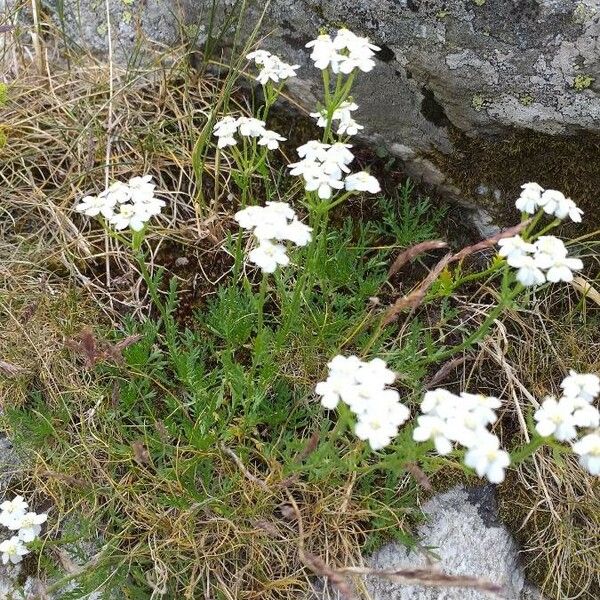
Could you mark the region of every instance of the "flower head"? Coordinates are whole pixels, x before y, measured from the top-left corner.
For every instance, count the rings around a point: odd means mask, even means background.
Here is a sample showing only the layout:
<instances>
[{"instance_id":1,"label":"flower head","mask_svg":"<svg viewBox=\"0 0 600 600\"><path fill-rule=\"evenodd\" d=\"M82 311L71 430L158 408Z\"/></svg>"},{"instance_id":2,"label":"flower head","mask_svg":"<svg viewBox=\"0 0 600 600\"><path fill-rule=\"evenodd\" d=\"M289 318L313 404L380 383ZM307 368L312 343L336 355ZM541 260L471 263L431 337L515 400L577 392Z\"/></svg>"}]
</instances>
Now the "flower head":
<instances>
[{"instance_id":1,"label":"flower head","mask_svg":"<svg viewBox=\"0 0 600 600\"><path fill-rule=\"evenodd\" d=\"M573 452L579 456L579 462L583 468L587 470L592 475L596 476L600 475L600 432L595 432L584 436L572 446Z\"/></svg>"},{"instance_id":2,"label":"flower head","mask_svg":"<svg viewBox=\"0 0 600 600\"><path fill-rule=\"evenodd\" d=\"M546 278L543 272L538 265L534 257L527 255L523 255L512 260L513 264L511 265L518 269L516 277L521 284L527 287L541 284L545 282Z\"/></svg>"},{"instance_id":3,"label":"flower head","mask_svg":"<svg viewBox=\"0 0 600 600\"><path fill-rule=\"evenodd\" d=\"M271 150L276 150L279 146L279 142L286 141L286 138L278 134L277 132L269 130L264 130L258 142L258 145L265 146Z\"/></svg>"},{"instance_id":4,"label":"flower head","mask_svg":"<svg viewBox=\"0 0 600 600\"><path fill-rule=\"evenodd\" d=\"M521 185L522 190L520 195L515 204L517 209L528 214L535 214L540 205L541 195L544 190L540 185L534 182L532 182Z\"/></svg>"},{"instance_id":5,"label":"flower head","mask_svg":"<svg viewBox=\"0 0 600 600\"><path fill-rule=\"evenodd\" d=\"M436 415L422 415L417 418L418 425L413 432L413 440L420 442L432 439L437 453L441 455L449 454L452 450L451 436L449 435L450 429L446 420Z\"/></svg>"},{"instance_id":6,"label":"flower head","mask_svg":"<svg viewBox=\"0 0 600 600\"><path fill-rule=\"evenodd\" d=\"M0 524L10 529L14 529L14 524L20 522L20 521L26 513L28 508L28 503L24 500L23 496L18 495L12 501L4 501L0 506Z\"/></svg>"},{"instance_id":7,"label":"flower head","mask_svg":"<svg viewBox=\"0 0 600 600\"><path fill-rule=\"evenodd\" d=\"M74 207L76 211L90 217L94 217L101 215L108 219L113 215L114 207L117 201L113 198L104 196L93 196L89 195L82 198L79 204Z\"/></svg>"},{"instance_id":8,"label":"flower head","mask_svg":"<svg viewBox=\"0 0 600 600\"><path fill-rule=\"evenodd\" d=\"M11 537L11 538L0 543L0 552L2 555L2 563L6 565L7 563L17 564L21 562L23 557L29 553L22 540L21 540L16 536Z\"/></svg>"},{"instance_id":9,"label":"flower head","mask_svg":"<svg viewBox=\"0 0 600 600\"><path fill-rule=\"evenodd\" d=\"M564 396L572 398L578 398L591 403L596 397L600 395L600 376L593 374L580 374L571 369L568 376L564 378L560 385L563 390Z\"/></svg>"},{"instance_id":10,"label":"flower head","mask_svg":"<svg viewBox=\"0 0 600 600\"><path fill-rule=\"evenodd\" d=\"M18 536L23 542L28 543L34 541L38 536L41 531L41 526L47 519L47 514L37 514L34 512L29 512L23 516L18 524L18 527L14 527L11 529L18 529Z\"/></svg>"},{"instance_id":11,"label":"flower head","mask_svg":"<svg viewBox=\"0 0 600 600\"><path fill-rule=\"evenodd\" d=\"M344 183L347 191L364 191L372 193L377 193L381 191L380 185L377 179L363 170L362 172L354 173L347 176Z\"/></svg>"},{"instance_id":12,"label":"flower head","mask_svg":"<svg viewBox=\"0 0 600 600\"><path fill-rule=\"evenodd\" d=\"M485 477L492 483L498 484L504 480L505 474L505 469L510 465L510 457L508 453L500 448L500 443L498 437L492 434L488 433L481 436L477 441L467 452L465 456L465 464L474 469L479 477Z\"/></svg>"},{"instance_id":13,"label":"flower head","mask_svg":"<svg viewBox=\"0 0 600 600\"><path fill-rule=\"evenodd\" d=\"M286 266L289 262L289 257L287 256L285 246L279 244L275 244L265 239L260 242L259 246L251 251L248 256L249 260L260 268L265 273L273 273L279 265Z\"/></svg>"},{"instance_id":14,"label":"flower head","mask_svg":"<svg viewBox=\"0 0 600 600\"><path fill-rule=\"evenodd\" d=\"M506 258L508 264L512 266L516 266L515 264L518 260L521 257L535 252L535 247L533 244L526 242L518 235L515 236L501 239L497 242L500 247L499 254L502 257Z\"/></svg>"},{"instance_id":15,"label":"flower head","mask_svg":"<svg viewBox=\"0 0 600 600\"><path fill-rule=\"evenodd\" d=\"M534 418L537 423L535 428L538 434L544 437L554 436L558 441L565 441L574 439L577 434L574 416L574 405L571 399L564 397L558 401L553 397L547 397L543 402L541 406L534 414Z\"/></svg>"}]
</instances>

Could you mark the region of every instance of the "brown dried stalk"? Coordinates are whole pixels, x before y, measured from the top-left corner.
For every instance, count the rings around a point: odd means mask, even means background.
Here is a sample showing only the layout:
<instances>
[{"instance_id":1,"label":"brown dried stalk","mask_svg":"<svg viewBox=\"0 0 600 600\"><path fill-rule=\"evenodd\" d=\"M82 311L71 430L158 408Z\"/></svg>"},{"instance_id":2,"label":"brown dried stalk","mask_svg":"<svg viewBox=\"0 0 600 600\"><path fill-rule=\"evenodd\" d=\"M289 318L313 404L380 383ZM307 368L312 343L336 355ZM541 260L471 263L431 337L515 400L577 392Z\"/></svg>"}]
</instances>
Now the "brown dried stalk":
<instances>
[{"instance_id":1,"label":"brown dried stalk","mask_svg":"<svg viewBox=\"0 0 600 600\"><path fill-rule=\"evenodd\" d=\"M529 225L531 219L528 219L511 228L504 230L493 236L475 244L464 248L452 256L450 262L455 262L461 260L470 255L478 251L486 249L496 245L498 241L504 238L512 237L518 234Z\"/></svg>"},{"instance_id":2,"label":"brown dried stalk","mask_svg":"<svg viewBox=\"0 0 600 600\"><path fill-rule=\"evenodd\" d=\"M429 479L424 471L414 462L409 462L404 465L405 470L408 472L423 489L429 492L433 491L433 487Z\"/></svg>"},{"instance_id":3,"label":"brown dried stalk","mask_svg":"<svg viewBox=\"0 0 600 600\"><path fill-rule=\"evenodd\" d=\"M20 375L24 374L28 371L22 367L13 364L3 360L0 360L0 372L8 377L17 377Z\"/></svg>"},{"instance_id":4,"label":"brown dried stalk","mask_svg":"<svg viewBox=\"0 0 600 600\"><path fill-rule=\"evenodd\" d=\"M430 240L412 246L403 251L395 260L389 269L388 274L388 278L390 278L395 274L406 264L411 261L419 255L430 250L439 249L448 247L448 244L442 240Z\"/></svg>"},{"instance_id":5,"label":"brown dried stalk","mask_svg":"<svg viewBox=\"0 0 600 600\"><path fill-rule=\"evenodd\" d=\"M450 360L443 364L439 370L427 381L425 385L425 389L430 389L438 385L446 379L450 373L465 362L470 357L466 356L461 356Z\"/></svg>"},{"instance_id":6,"label":"brown dried stalk","mask_svg":"<svg viewBox=\"0 0 600 600\"><path fill-rule=\"evenodd\" d=\"M434 568L396 569L391 569L379 570L367 567L346 567L338 570L338 573L343 573L384 577L396 583L407 584L429 587L455 587L480 590L501 597L503 590L502 586L498 585L479 577L446 574Z\"/></svg>"},{"instance_id":7,"label":"brown dried stalk","mask_svg":"<svg viewBox=\"0 0 600 600\"><path fill-rule=\"evenodd\" d=\"M262 480L254 475L246 468L241 460L234 451L227 447L223 444L221 444L220 449L231 458L246 478L259 486L267 491L271 491L270 490L269 486Z\"/></svg>"},{"instance_id":8,"label":"brown dried stalk","mask_svg":"<svg viewBox=\"0 0 600 600\"><path fill-rule=\"evenodd\" d=\"M122 351L140 340L142 336L138 334L126 337L116 343L111 343L105 340L98 340L90 329L86 328L75 338L65 340L65 346L73 351L83 357L86 368L93 368L96 364L110 360L118 364L122 364L123 360Z\"/></svg>"},{"instance_id":9,"label":"brown dried stalk","mask_svg":"<svg viewBox=\"0 0 600 600\"><path fill-rule=\"evenodd\" d=\"M453 254L448 254L440 260L418 287L405 296L401 297L393 304L389 307L382 320L382 327L396 320L399 314L405 309L410 309L413 311L421 304L428 290L451 260Z\"/></svg>"}]
</instances>

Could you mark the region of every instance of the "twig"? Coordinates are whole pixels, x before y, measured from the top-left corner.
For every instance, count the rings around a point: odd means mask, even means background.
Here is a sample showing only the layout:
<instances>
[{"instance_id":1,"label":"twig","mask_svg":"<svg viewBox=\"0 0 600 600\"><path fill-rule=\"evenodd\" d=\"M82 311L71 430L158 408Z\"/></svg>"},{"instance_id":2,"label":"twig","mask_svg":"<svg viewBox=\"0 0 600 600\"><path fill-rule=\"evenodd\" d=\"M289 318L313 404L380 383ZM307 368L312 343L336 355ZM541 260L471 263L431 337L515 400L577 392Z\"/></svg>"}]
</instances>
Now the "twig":
<instances>
[{"instance_id":1,"label":"twig","mask_svg":"<svg viewBox=\"0 0 600 600\"><path fill-rule=\"evenodd\" d=\"M265 482L248 471L239 457L235 453L234 451L222 444L221 443L220 449L232 459L243 474L246 478L259 486L266 491L270 491L269 486Z\"/></svg>"},{"instance_id":2,"label":"twig","mask_svg":"<svg viewBox=\"0 0 600 600\"><path fill-rule=\"evenodd\" d=\"M419 255L430 250L449 247L447 243L441 240L430 240L412 246L403 251L395 260L389 269L388 274L388 279L398 272L405 264L411 261Z\"/></svg>"}]
</instances>

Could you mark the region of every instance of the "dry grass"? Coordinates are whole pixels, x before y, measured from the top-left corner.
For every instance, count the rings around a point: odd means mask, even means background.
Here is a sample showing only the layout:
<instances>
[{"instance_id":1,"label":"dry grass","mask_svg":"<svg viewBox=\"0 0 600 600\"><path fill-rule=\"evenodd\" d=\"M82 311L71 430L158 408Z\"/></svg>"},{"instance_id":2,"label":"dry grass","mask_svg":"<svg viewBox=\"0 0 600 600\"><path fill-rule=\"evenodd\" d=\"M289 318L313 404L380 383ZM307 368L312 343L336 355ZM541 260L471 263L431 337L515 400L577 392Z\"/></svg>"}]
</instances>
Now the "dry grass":
<instances>
[{"instance_id":1,"label":"dry grass","mask_svg":"<svg viewBox=\"0 0 600 600\"><path fill-rule=\"evenodd\" d=\"M568 455L559 458L546 451L538 451L534 460L521 466L500 489L503 516L520 541L528 574L550 597L564 599L579 598L590 600L600 597L600 542L600 490L595 479L578 466L575 457ZM600 373L600 307L589 299L583 308L581 294L574 289L563 288L542 295L530 310L511 315L484 346L476 368L487 377L490 388L503 390L502 396L513 400L505 419L504 440L507 445L526 439L525 418L547 394L560 395L559 383L570 369ZM597 245L590 245L587 263L593 272L598 272Z\"/></svg>"},{"instance_id":2,"label":"dry grass","mask_svg":"<svg viewBox=\"0 0 600 600\"><path fill-rule=\"evenodd\" d=\"M98 181L124 179L144 171L153 175L161 190L169 190L171 209L151 240L155 252L177 252L200 265L201 276L212 286L221 275L210 271L227 226L218 208L226 201L227 168L218 169L211 157L204 159L202 181L194 173L195 142L216 104L222 103L223 82L214 76L198 77L190 70L185 52L175 51L165 59L169 69L132 75L113 66L111 86L108 66L91 61L49 75L22 68L12 85L2 124L9 143L0 149L0 263L0 309L5 318L0 335L0 358L26 370L1 382L0 401L4 407L22 404L33 390L43 393L51 407L60 408L66 396L79 398L69 410L81 424L80 436L71 440L61 473L56 473L41 456L33 457L28 486L53 503L59 521L72 514L102 509L132 523L119 537L128 554L123 560L147 565L146 576L159 591L168 577L178 579L188 598L193 596L195 586L202 582L215 598L286 599L309 588L309 574L298 553L300 532L288 499L291 493L301 511L303 549L341 567L359 564L365 524L372 515L355 498L352 479L346 487L333 491L277 477L277 465L269 464L270 479L263 483L250 465L247 474L228 452L177 447L174 464L210 459L222 480L238 482L223 498L234 513L217 513L198 502L190 512L156 511L154 497L176 498L188 494L185 481L158 477L153 465L145 462L143 451L125 447L115 454L105 443L115 431L102 410L94 381L64 349L64 338L92 323L113 327L124 313L143 317L146 301L136 268L102 232L72 211L82 193L98 191ZM600 372L600 331L598 309L591 304L582 310L577 293L565 294L563 288L539 301L531 311L511 315L486 344L476 361L464 365L464 383L515 400L506 417L505 441L524 436L524 416L544 394L552 393L569 367ZM556 598L596 598L600 595L597 569L600 498L597 485L569 460L561 464L542 454L518 471L503 499L507 519L518 529L531 572ZM96 506L76 497L81 472L98 493ZM166 567L190 555L195 558L195 571L189 574L187 560L182 560L180 573ZM115 462L129 469L116 479ZM256 440L255 465L264 462ZM245 108L235 95L230 99L236 110ZM100 535L103 523L92 523Z\"/></svg>"}]
</instances>

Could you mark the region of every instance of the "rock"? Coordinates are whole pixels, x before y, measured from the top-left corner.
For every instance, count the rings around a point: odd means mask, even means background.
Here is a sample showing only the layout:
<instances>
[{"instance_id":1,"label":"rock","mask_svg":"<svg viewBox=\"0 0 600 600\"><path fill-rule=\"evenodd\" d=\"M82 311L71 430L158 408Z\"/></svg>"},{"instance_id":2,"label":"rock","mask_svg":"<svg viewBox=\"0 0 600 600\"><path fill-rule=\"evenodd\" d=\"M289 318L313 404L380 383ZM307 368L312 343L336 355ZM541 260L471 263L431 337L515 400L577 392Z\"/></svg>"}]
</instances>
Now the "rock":
<instances>
[{"instance_id":1,"label":"rock","mask_svg":"<svg viewBox=\"0 0 600 600\"><path fill-rule=\"evenodd\" d=\"M474 488L456 487L447 492L435 496L422 507L428 521L417 529L422 547L430 548L439 559L436 566L448 574L480 577L503 586L505 600L544 600L538 591L524 581L523 571L519 563L517 545L504 525L499 522L494 487L488 485ZM370 600L490 600L490 595L480 591L457 588L438 588L401 585L380 577L368 576L365 583ZM365 561L369 567L376 569L404 568L409 569L427 566L427 559L420 553L412 553L404 546L394 543L383 547ZM338 595L328 588L317 592L314 597L321 600L338 599Z\"/></svg>"},{"instance_id":2,"label":"rock","mask_svg":"<svg viewBox=\"0 0 600 600\"><path fill-rule=\"evenodd\" d=\"M508 530L498 521L494 488L489 486L465 489L458 487L435 497L425 504L423 508L427 516L427 523L421 526L418 533L422 546L434 548L435 554L439 556L439 566L445 573L481 577L503 586L506 599L514 600L518 599L524 585L524 577L518 561L518 549ZM381 578L370 578L367 584L373 600L432 600L442 598L446 600L480 600L489 599L489 595L480 591L452 588L426 588L393 584ZM382 548L368 559L369 566L377 569L425 567L427 561L421 554L409 553L406 548L397 544L391 544Z\"/></svg>"},{"instance_id":3,"label":"rock","mask_svg":"<svg viewBox=\"0 0 600 600\"><path fill-rule=\"evenodd\" d=\"M304 45L321 27L334 28L344 23L359 34L369 35L381 48L377 69L360 77L355 92L360 108L356 118L365 125L365 139L386 146L405 162L408 176L421 180L472 206L481 206L473 189L457 189L455 174L440 157L458 152L462 139L503 137L516 130L554 136L597 135L600 131L600 8L597 0L336 0L272 0L267 7L261 33L270 33L260 44L302 67L296 80L289 86L296 100L312 109L319 94L320 74L310 64ZM195 0L130 2L108 0L116 51L126 56L146 45L141 39L152 38L164 44L173 44L207 29L213 0ZM103 53L107 47L107 29L104 2L81 2L77 0L43 0L58 15L57 6L63 6L61 21L68 35ZM241 26L247 37L265 9L265 2L251 0ZM551 168L543 185L565 189L563 178L585 180L565 170L564 175ZM241 4L228 0L218 3L217 24ZM230 43L238 20L234 16L224 33L216 26L213 36ZM509 196L503 193L502 199L490 198L492 203L509 205ZM511 195L526 174L520 174L518 181L509 181ZM527 180L539 174L526 169Z\"/></svg>"}]
</instances>

